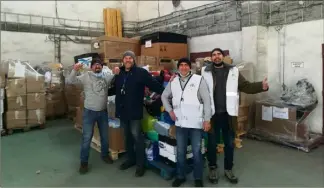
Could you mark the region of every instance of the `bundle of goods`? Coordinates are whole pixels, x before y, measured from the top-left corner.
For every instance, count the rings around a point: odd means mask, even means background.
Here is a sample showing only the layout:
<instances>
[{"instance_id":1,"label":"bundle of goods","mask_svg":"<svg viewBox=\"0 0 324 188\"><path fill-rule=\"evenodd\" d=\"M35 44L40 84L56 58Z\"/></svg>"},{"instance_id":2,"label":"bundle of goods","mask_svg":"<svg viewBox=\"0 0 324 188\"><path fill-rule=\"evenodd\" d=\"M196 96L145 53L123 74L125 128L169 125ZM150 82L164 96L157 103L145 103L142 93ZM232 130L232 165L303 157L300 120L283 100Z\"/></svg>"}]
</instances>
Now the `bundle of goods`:
<instances>
[{"instance_id":1,"label":"bundle of goods","mask_svg":"<svg viewBox=\"0 0 324 188\"><path fill-rule=\"evenodd\" d=\"M147 137L146 146L146 153L148 161L147 162L148 166L160 169L161 176L166 179L171 179L175 175L176 167L176 139L174 122L169 115L169 113L165 111L161 105L156 105L160 110L159 114L156 112L157 110L154 111L144 110L144 117L142 121L142 129ZM188 173L191 169L192 159L193 155L191 149L190 141L188 141L187 156L189 167ZM206 152L205 151L205 147L204 140L202 140L202 153ZM149 100L154 100L154 94L152 98L149 97Z\"/></svg>"},{"instance_id":2,"label":"bundle of goods","mask_svg":"<svg viewBox=\"0 0 324 188\"><path fill-rule=\"evenodd\" d=\"M54 118L61 117L66 115L66 106L64 94L64 85L63 68L62 64L58 63L44 62L44 63L40 65L35 67L37 71L45 77L46 102L46 117L49 118Z\"/></svg>"},{"instance_id":3,"label":"bundle of goods","mask_svg":"<svg viewBox=\"0 0 324 188\"><path fill-rule=\"evenodd\" d=\"M45 123L45 110L46 106L45 95L45 80L44 76L40 74L31 67L28 62L14 61L7 61L6 64L8 68L7 77L7 84L5 92L6 98L6 112L5 124L9 134L11 134L14 129L22 129L27 130L31 127L39 127L43 128Z\"/></svg>"},{"instance_id":4,"label":"bundle of goods","mask_svg":"<svg viewBox=\"0 0 324 188\"><path fill-rule=\"evenodd\" d=\"M305 79L303 79L298 81L296 85L291 88L286 89L279 100L274 100L272 99L257 101L256 105L255 128L248 132L250 136L272 141L276 142L308 152L320 144L323 137L323 135L314 133L311 131L308 119L309 116L316 107L318 102L314 87Z\"/></svg>"}]
</instances>

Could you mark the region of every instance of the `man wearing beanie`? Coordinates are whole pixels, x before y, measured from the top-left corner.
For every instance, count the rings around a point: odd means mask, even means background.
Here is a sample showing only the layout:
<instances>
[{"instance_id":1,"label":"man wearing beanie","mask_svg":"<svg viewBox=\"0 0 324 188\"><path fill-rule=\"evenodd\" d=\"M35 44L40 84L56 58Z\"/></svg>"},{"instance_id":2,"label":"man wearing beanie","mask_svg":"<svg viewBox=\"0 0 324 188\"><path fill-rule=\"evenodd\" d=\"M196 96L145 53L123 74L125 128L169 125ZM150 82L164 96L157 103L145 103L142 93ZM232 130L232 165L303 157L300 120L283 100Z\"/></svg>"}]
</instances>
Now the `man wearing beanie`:
<instances>
[{"instance_id":1,"label":"man wearing beanie","mask_svg":"<svg viewBox=\"0 0 324 188\"><path fill-rule=\"evenodd\" d=\"M124 129L126 144L127 160L120 167L121 170L125 170L133 166L137 166L135 174L136 177L140 177L144 175L145 171L144 164L145 166L145 154L144 135L142 131L141 122L142 117L143 119L143 111L144 95L145 87L147 87L151 90L161 95L164 89L162 85L157 82L149 73L148 71L142 68L136 66L135 62L136 56L132 51L126 51L123 55L123 65L120 69L119 75L117 75L114 83L114 87L108 90L116 94L115 105L116 103L116 117L120 118L121 125Z\"/></svg>"},{"instance_id":2,"label":"man wearing beanie","mask_svg":"<svg viewBox=\"0 0 324 188\"><path fill-rule=\"evenodd\" d=\"M194 171L195 187L203 187L203 160L201 150L201 146L203 135L203 131L207 132L210 128L211 108L211 102L206 82L201 76L191 73L191 63L187 58L183 58L178 61L178 69L179 75L172 79L167 86L162 95L162 101L166 111L170 114L171 118L175 121L176 129L177 153L177 176L172 185L174 187L180 187L186 180L185 173L186 175L187 151L188 139L190 139L193 154L194 166Z\"/></svg>"},{"instance_id":3,"label":"man wearing beanie","mask_svg":"<svg viewBox=\"0 0 324 188\"><path fill-rule=\"evenodd\" d=\"M101 142L101 156L104 161L109 164L113 163L113 162L109 154L108 135L108 125L107 104L108 88L114 76L110 74L102 72L103 65L101 60L98 55L92 58L91 65L91 71L86 72L80 76L76 76L77 73L83 65L80 63L75 64L73 69L68 79L73 83L79 83L83 85L84 95L85 96L83 114L82 139L80 158L81 158L81 164L79 170L81 174L88 172L88 162L90 146L93 135L93 130L95 123L97 123L99 130Z\"/></svg>"},{"instance_id":4,"label":"man wearing beanie","mask_svg":"<svg viewBox=\"0 0 324 188\"><path fill-rule=\"evenodd\" d=\"M225 161L224 160L225 177L232 183L237 183L238 179L232 171L233 165L235 132L234 128L237 123L237 119L239 107L239 91L249 94L254 94L263 92L268 90L269 87L266 78L262 82L250 83L239 73L239 70L235 66L223 63L224 53L220 48L214 48L211 53L211 58L212 62L205 67L202 68L202 77L206 80L210 93L212 113L213 115L211 120L212 128L208 135L208 148L209 174L209 180L213 183L217 183L219 178L217 167L217 158L216 151L217 143L216 139L220 139L220 132L221 130L225 147L224 149Z\"/></svg>"}]
</instances>

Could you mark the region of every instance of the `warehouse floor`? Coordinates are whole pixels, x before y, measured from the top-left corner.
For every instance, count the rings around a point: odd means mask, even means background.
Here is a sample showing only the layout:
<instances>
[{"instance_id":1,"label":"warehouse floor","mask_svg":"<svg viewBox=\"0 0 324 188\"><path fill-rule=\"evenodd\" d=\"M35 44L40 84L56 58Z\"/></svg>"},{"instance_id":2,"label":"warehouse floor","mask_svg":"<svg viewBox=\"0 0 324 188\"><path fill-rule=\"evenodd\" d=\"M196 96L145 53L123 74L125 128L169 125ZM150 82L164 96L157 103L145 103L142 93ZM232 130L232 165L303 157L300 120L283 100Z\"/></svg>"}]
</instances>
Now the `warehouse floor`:
<instances>
[{"instance_id":1,"label":"warehouse floor","mask_svg":"<svg viewBox=\"0 0 324 188\"><path fill-rule=\"evenodd\" d=\"M37 130L24 133L19 133L1 138L1 174L1 186L30 187L34 186L53 187L104 187L111 186L122 187L135 186L166 187L170 186L171 181L163 180L158 174L148 170L144 178L134 178L134 168L128 171L122 172L117 169L122 160L117 161L112 165L105 164L100 160L100 156L98 152L94 150L91 151L90 162L92 166L91 172L86 175L79 175L78 170L79 160L79 153L80 133L74 129L71 122L67 120L55 120L48 123L48 127L43 130ZM289 187L299 186L312 187L310 186L324 187L324 147L318 148L312 152L307 154L303 152L269 143L262 142L245 139L243 143L243 148L237 149L235 158L236 163L235 170L240 180L238 187L242 187L291 186ZM230 186L222 176L218 186ZM220 164L223 164L223 156L220 154ZM187 182L186 186L192 186L192 182ZM206 181L206 186L213 186Z\"/></svg>"}]
</instances>

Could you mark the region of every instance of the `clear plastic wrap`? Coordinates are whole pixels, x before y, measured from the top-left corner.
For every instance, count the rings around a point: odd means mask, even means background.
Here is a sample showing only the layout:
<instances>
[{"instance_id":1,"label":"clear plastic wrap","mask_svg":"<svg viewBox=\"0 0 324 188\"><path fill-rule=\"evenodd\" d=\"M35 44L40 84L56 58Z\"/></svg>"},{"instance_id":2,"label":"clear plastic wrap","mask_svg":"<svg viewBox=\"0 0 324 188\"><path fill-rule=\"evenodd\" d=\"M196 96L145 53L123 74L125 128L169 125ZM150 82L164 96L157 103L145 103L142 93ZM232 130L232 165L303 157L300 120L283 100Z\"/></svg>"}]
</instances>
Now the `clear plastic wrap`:
<instances>
[{"instance_id":1,"label":"clear plastic wrap","mask_svg":"<svg viewBox=\"0 0 324 188\"><path fill-rule=\"evenodd\" d=\"M281 99L285 104L292 105L302 108L305 108L314 104L317 103L317 98L314 87L313 86L307 79L300 79L293 87L289 88L286 87L281 97Z\"/></svg>"},{"instance_id":2,"label":"clear plastic wrap","mask_svg":"<svg viewBox=\"0 0 324 188\"><path fill-rule=\"evenodd\" d=\"M64 116L66 113L66 104L64 94L64 83L63 70L63 66L61 63L43 62L41 65L35 66L35 70L36 70L41 74L43 74L45 78L46 100L46 117L52 118L57 117Z\"/></svg>"},{"instance_id":3,"label":"clear plastic wrap","mask_svg":"<svg viewBox=\"0 0 324 188\"><path fill-rule=\"evenodd\" d=\"M4 62L8 68L7 75L8 79L6 88L7 98L6 97L7 102L6 123L7 129L12 129L28 127L41 125L45 123L45 115L44 115L46 106L45 95L45 80L44 76L36 71L27 61L13 60L9 60Z\"/></svg>"},{"instance_id":4,"label":"clear plastic wrap","mask_svg":"<svg viewBox=\"0 0 324 188\"><path fill-rule=\"evenodd\" d=\"M323 135L319 134L315 134L311 132L310 126L307 122L309 116L317 106L317 103L316 103L305 108L302 108L299 106L290 105L286 104L279 99L278 100L270 99L265 100L261 100L256 102L256 106L255 127L249 131L249 136L262 140L266 140L275 142L292 147L296 148L303 151L308 152L313 148L320 144L323 137Z\"/></svg>"}]
</instances>

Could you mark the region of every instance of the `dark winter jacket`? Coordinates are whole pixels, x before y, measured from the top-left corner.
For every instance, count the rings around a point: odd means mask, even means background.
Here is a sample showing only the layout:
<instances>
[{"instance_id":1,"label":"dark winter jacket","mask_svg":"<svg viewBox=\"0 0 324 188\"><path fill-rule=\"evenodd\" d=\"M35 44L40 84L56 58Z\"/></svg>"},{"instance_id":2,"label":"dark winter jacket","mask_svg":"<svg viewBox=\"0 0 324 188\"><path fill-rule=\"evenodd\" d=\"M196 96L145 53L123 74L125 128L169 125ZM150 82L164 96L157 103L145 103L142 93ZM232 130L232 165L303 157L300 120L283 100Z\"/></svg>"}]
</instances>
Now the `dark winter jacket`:
<instances>
[{"instance_id":1,"label":"dark winter jacket","mask_svg":"<svg viewBox=\"0 0 324 188\"><path fill-rule=\"evenodd\" d=\"M109 89L109 95L116 95L115 101L116 107L116 116L122 120L140 120L143 118L143 114L144 92L146 86L152 91L157 93L161 95L164 89L162 85L154 78L150 75L148 71L142 68L138 67L134 65L130 71L126 72L125 67L121 67L119 75L116 76L111 89ZM124 83L125 80L125 84L124 95L121 91Z\"/></svg>"}]
</instances>

